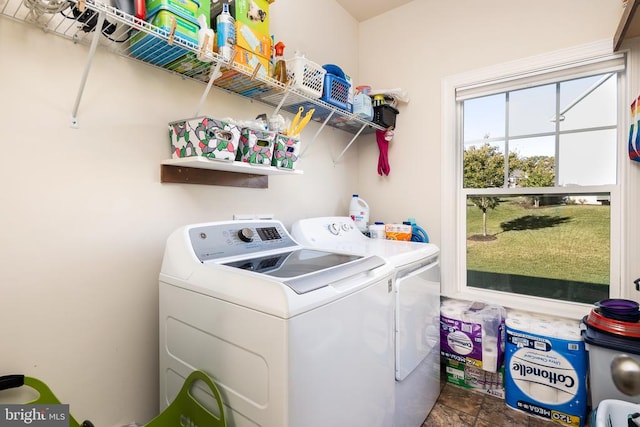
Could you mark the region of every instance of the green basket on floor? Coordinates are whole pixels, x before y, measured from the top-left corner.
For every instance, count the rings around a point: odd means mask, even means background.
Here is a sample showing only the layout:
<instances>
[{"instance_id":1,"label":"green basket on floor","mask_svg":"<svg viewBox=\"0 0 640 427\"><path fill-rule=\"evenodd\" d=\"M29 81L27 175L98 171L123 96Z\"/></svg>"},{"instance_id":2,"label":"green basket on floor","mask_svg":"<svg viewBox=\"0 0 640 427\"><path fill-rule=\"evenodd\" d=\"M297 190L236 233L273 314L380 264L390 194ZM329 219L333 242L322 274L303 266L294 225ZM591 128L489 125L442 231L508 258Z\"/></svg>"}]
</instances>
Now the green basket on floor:
<instances>
[{"instance_id":1,"label":"green basket on floor","mask_svg":"<svg viewBox=\"0 0 640 427\"><path fill-rule=\"evenodd\" d=\"M24 403L26 404L60 404L62 403L44 382L36 378L25 376L21 374L4 375L0 377L0 390L22 387L23 385L31 388L38 392L39 396L34 400ZM90 421L86 420L81 424L77 422L75 418L70 413L69 427L93 427L93 425Z\"/></svg>"},{"instance_id":2,"label":"green basket on floor","mask_svg":"<svg viewBox=\"0 0 640 427\"><path fill-rule=\"evenodd\" d=\"M195 370L186 379L179 393L170 405L155 418L143 427L168 427L191 426L222 427L227 426L222 399L218 389L213 381L207 374L199 370ZM191 392L192 387L195 382L200 380L204 382L209 388L218 405L219 416L215 415L194 398Z\"/></svg>"}]
</instances>

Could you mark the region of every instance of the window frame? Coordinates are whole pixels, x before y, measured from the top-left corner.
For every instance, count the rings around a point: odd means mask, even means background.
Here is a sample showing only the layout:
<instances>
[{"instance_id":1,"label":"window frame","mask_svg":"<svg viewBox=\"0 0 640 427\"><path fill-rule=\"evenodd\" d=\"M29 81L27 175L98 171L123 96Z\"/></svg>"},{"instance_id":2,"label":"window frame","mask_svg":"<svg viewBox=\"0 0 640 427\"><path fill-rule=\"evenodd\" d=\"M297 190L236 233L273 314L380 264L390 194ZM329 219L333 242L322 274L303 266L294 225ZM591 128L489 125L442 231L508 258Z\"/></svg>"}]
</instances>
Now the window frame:
<instances>
[{"instance_id":1,"label":"window frame","mask_svg":"<svg viewBox=\"0 0 640 427\"><path fill-rule=\"evenodd\" d=\"M491 302L510 308L526 309L530 311L580 319L592 309L590 305L467 287L466 282L466 197L469 192L462 185L462 124L457 122L463 104L457 98L457 91L472 87L471 92L480 93L486 89L490 92L512 90L511 83L526 75L544 82L543 76L554 70L563 70L572 75L571 70L608 58L621 55L620 53L612 54L610 41L603 40L592 43L456 75L444 78L442 82L442 152L443 156L441 210L441 291L443 296L473 301ZM624 208L622 197L625 192L627 152L626 143L627 132L625 128L627 107L625 70L618 73L618 90L616 180L615 185L553 187L544 189L544 193L583 193L606 192L611 193L610 276L609 296L614 299L623 295L621 280L623 233L622 215ZM508 188L474 189L472 193L511 194L540 194L540 188Z\"/></svg>"}]
</instances>

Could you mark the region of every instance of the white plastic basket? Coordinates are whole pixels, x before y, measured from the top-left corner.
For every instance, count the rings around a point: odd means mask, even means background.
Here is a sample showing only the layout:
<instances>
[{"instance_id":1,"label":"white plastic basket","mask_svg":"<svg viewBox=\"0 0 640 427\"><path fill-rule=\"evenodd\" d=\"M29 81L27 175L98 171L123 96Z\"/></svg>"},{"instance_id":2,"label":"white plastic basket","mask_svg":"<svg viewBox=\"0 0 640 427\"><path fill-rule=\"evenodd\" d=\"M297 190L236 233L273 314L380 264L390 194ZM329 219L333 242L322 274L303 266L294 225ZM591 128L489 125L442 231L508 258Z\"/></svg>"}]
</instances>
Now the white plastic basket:
<instances>
[{"instance_id":1,"label":"white plastic basket","mask_svg":"<svg viewBox=\"0 0 640 427\"><path fill-rule=\"evenodd\" d=\"M629 402L613 399L605 399L597 406L596 410L592 413L591 422L591 427L614 427L621 426L626 427L628 425L628 416L635 413L640 412L640 405ZM595 417L595 424L593 423Z\"/></svg>"},{"instance_id":2,"label":"white plastic basket","mask_svg":"<svg viewBox=\"0 0 640 427\"><path fill-rule=\"evenodd\" d=\"M304 57L297 56L292 59L286 59L287 71L287 76L291 83L291 87L298 90L307 95L313 98L321 98L323 91L324 77L326 73L325 69Z\"/></svg>"}]
</instances>

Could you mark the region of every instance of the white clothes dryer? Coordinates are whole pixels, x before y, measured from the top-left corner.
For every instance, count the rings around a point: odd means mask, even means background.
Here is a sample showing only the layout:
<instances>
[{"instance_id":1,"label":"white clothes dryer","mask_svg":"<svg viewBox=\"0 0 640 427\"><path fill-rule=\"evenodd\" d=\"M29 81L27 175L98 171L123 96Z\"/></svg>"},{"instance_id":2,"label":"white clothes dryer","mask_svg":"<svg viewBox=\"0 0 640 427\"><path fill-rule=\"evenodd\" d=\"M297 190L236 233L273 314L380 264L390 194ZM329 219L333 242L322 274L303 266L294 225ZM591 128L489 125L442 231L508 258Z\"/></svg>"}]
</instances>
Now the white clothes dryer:
<instances>
[{"instance_id":1,"label":"white clothes dryer","mask_svg":"<svg viewBox=\"0 0 640 427\"><path fill-rule=\"evenodd\" d=\"M393 270L382 258L304 248L294 241L279 221L264 221L225 221L184 226L172 233L167 241L159 279L160 403L162 410L174 399L188 374L195 369L201 369L212 377L221 391L229 427L391 426L393 422L394 381L393 348Z\"/></svg>"},{"instance_id":2,"label":"white clothes dryer","mask_svg":"<svg viewBox=\"0 0 640 427\"><path fill-rule=\"evenodd\" d=\"M438 397L440 390L440 283L439 248L433 244L368 238L359 231L350 217L318 217L299 220L292 225L291 233L295 240L303 246L362 255L378 255L394 267L395 313L395 404L394 427L420 427L428 415Z\"/></svg>"}]
</instances>

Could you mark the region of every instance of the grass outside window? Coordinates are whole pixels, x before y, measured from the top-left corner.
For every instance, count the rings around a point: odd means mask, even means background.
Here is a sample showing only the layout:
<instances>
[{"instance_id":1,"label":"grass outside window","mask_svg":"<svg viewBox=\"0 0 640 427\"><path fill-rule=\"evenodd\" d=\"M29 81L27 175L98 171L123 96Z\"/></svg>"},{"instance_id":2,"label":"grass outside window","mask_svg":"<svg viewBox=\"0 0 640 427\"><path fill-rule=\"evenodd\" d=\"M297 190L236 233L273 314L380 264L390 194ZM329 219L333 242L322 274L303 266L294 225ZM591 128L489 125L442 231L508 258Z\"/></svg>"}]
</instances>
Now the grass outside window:
<instances>
[{"instance_id":1,"label":"grass outside window","mask_svg":"<svg viewBox=\"0 0 640 427\"><path fill-rule=\"evenodd\" d=\"M467 270L469 274L469 286L539 296L552 296L559 299L589 302L608 296L610 279L610 206L606 204L587 204L579 197L558 197L564 201L558 204L534 207L530 197L524 196L501 197L498 206L487 213L487 233L483 234L482 211L470 202L467 203Z\"/></svg>"}]
</instances>

